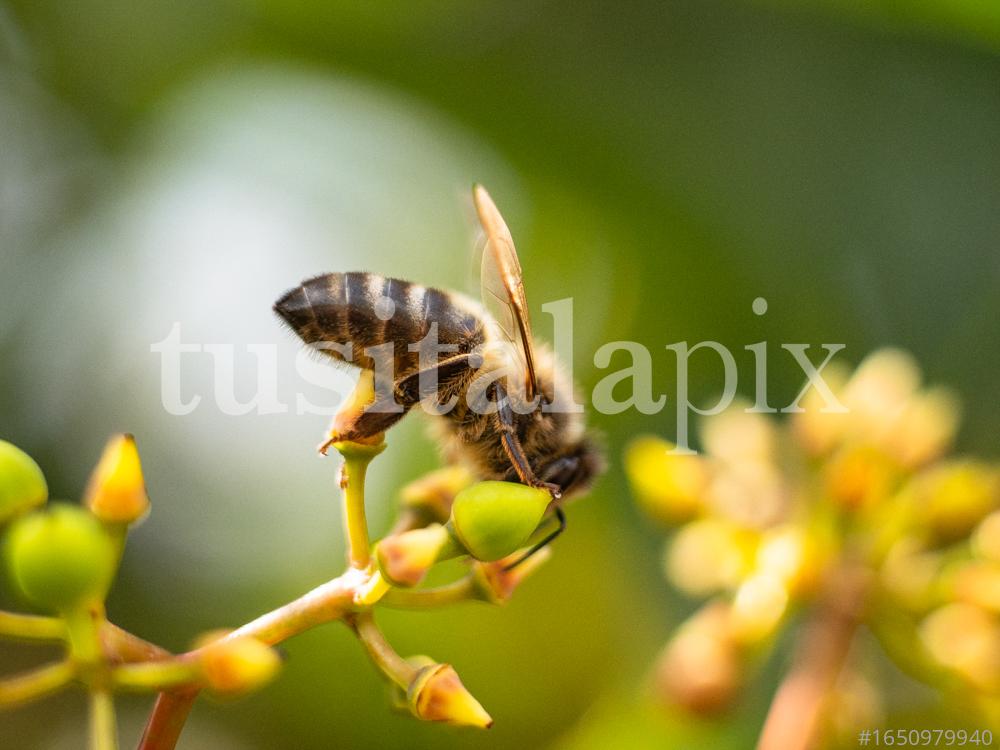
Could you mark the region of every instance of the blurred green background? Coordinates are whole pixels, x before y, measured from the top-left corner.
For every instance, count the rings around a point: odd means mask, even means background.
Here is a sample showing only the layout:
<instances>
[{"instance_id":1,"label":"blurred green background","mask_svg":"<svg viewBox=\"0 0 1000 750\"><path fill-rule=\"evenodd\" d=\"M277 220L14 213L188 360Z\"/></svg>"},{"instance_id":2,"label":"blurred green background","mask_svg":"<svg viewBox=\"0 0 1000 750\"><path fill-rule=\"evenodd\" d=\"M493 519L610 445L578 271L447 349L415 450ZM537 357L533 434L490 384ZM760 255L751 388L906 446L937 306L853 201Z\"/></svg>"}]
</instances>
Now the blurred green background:
<instances>
[{"instance_id":1,"label":"blurred green background","mask_svg":"<svg viewBox=\"0 0 1000 750\"><path fill-rule=\"evenodd\" d=\"M660 536L634 510L615 460L627 438L644 430L673 435L674 368L664 344L715 338L742 355L745 344L772 341L771 401L788 403L802 373L775 352L778 342L844 342L852 362L883 343L913 350L932 380L955 385L967 405L961 448L996 458L1000 337L1000 6L990 0L834 0L473 3L161 2L35 0L0 4L0 435L29 451L47 472L54 496L76 500L108 434L125 429L137 434L153 502L151 518L133 534L109 608L115 622L177 650L203 629L238 624L339 572L343 557L334 459L318 460L313 450L328 417L294 413L224 417L212 403L212 354L189 355L183 395L206 394L190 416L168 416L160 404L160 359L149 350L179 321L186 342L232 346L237 399L248 399L257 378L248 345L278 343L281 400L294 399L296 344L270 314L272 300L308 274L361 268L453 288L467 288L469 184L489 185L518 241L538 336L547 338L552 321L537 309L546 301L575 297L575 373L588 390L599 380L592 353L602 342L630 338L653 349L656 388L671 398L660 415L594 416L610 447L611 471L591 497L575 505L553 560L503 609L472 605L431 613L387 613L380 619L398 650L451 662L497 721L488 734L424 725L388 712L381 682L346 629L331 625L288 643L289 662L276 684L239 704L199 703L181 748L465 748L748 747L758 730L788 649L765 665L733 718L715 725L689 722L648 705L648 669L671 628L693 607L670 593L660 574ZM79 748L86 707L82 695L70 694L0 718L0 748ZM419 418L409 418L389 435L390 450L372 468L371 514L378 529L390 522L394 489L437 463ZM934 727L957 719L933 694L884 666L890 714ZM123 700L123 744L134 744L150 700ZM692 393L709 399L722 382L708 358L692 370ZM26 665L39 654L3 646L4 672ZM326 387L346 388L347 374L316 366ZM753 395L752 360L740 356L742 393ZM305 386L313 403L337 403L322 385ZM769 300L765 317L750 312L758 295Z\"/></svg>"}]
</instances>

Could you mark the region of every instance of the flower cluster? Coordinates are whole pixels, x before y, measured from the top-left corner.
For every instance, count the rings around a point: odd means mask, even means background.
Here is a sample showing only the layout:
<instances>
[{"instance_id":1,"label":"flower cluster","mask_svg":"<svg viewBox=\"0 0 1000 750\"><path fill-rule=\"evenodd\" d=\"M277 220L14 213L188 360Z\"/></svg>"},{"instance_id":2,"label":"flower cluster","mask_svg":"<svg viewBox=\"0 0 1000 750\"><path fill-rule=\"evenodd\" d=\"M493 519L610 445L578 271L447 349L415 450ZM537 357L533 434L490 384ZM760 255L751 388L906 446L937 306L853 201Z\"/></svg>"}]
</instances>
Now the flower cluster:
<instances>
[{"instance_id":1,"label":"flower cluster","mask_svg":"<svg viewBox=\"0 0 1000 750\"><path fill-rule=\"evenodd\" d=\"M1000 466L973 459L948 456L957 427L959 406L947 390L922 386L919 370L908 354L885 349L869 356L853 373L829 368L823 374L843 408L831 408L826 395L812 389L803 399L800 410L783 422L740 406L705 421L702 432L703 454L683 456L665 440L646 436L631 443L624 461L635 495L643 510L672 530L664 556L665 575L684 594L707 601L672 636L658 661L656 685L665 698L699 713L712 713L730 706L753 662L761 660L797 609L805 623L794 663L772 706L760 747L797 747L789 733L812 733L853 717L875 725L879 691L850 658L850 646L858 625L867 624L896 663L922 680L961 695L995 717L1000 689ZM837 700L853 694L853 706Z\"/></svg>"},{"instance_id":2,"label":"flower cluster","mask_svg":"<svg viewBox=\"0 0 1000 750\"><path fill-rule=\"evenodd\" d=\"M159 692L140 746L141 750L173 749L191 705L201 689L234 696L261 687L277 673L281 662L273 646L316 625L338 619L357 635L372 661L392 686L398 706L419 719L486 728L493 719L465 688L453 668L423 656L403 658L394 651L374 622L375 605L426 609L460 601L506 602L520 582L547 558L547 549L524 558L548 510L551 499L546 491L504 482L478 482L458 467L438 471L405 487L398 520L389 535L371 546L365 516L364 480L369 463L386 447L381 437L366 443L332 442L344 459L340 477L349 562L347 571L295 600L236 629L202 635L188 652L176 655L119 628L107 620L104 601L116 572L129 528L147 515L150 506L133 437L123 434L112 439L96 467L81 504L48 503L46 480L34 460L13 445L0 441L0 526L4 526L4 559L11 581L24 600L47 614L0 612L0 637L64 644L64 658L29 672L0 679L0 709L41 698L77 682L91 695L91 749L107 750L117 746L113 694L121 690ZM442 560L463 559L468 571L449 584L433 587L420 586L430 568ZM365 377L346 409L364 408L374 395Z\"/></svg>"}]
</instances>

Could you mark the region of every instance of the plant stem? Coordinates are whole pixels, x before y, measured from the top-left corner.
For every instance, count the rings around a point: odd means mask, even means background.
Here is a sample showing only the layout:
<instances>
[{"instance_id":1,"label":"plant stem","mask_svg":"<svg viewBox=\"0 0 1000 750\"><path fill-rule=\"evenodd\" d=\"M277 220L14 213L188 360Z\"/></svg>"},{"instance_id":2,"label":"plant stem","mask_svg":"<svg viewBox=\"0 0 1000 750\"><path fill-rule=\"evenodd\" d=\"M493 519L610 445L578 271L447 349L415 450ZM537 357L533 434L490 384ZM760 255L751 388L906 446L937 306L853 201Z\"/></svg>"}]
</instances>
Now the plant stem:
<instances>
[{"instance_id":1,"label":"plant stem","mask_svg":"<svg viewBox=\"0 0 1000 750\"><path fill-rule=\"evenodd\" d=\"M81 605L64 613L64 618L67 626L71 657L81 665L94 666L102 662L103 652L101 636L101 631L104 621L104 610L102 602L94 602L87 604Z\"/></svg>"},{"instance_id":2,"label":"plant stem","mask_svg":"<svg viewBox=\"0 0 1000 750\"><path fill-rule=\"evenodd\" d=\"M841 672L862 615L868 586L867 578L862 570L845 568L833 572L826 590L796 649L792 667L779 686L771 705L756 750L807 750L816 747L827 700Z\"/></svg>"},{"instance_id":3,"label":"plant stem","mask_svg":"<svg viewBox=\"0 0 1000 750\"><path fill-rule=\"evenodd\" d=\"M473 575L467 575L457 580L438 587L423 589L393 588L380 600L389 607L408 609L417 609L434 608L442 606L476 599Z\"/></svg>"},{"instance_id":4,"label":"plant stem","mask_svg":"<svg viewBox=\"0 0 1000 750\"><path fill-rule=\"evenodd\" d=\"M117 687L142 691L163 690L182 685L189 684L198 679L199 675L197 662L189 659L176 658L171 660L129 664L119 666L112 671L112 679Z\"/></svg>"},{"instance_id":5,"label":"plant stem","mask_svg":"<svg viewBox=\"0 0 1000 750\"><path fill-rule=\"evenodd\" d=\"M117 750L118 746L117 729L114 704L111 692L105 688L96 688L90 692L90 750Z\"/></svg>"},{"instance_id":6,"label":"plant stem","mask_svg":"<svg viewBox=\"0 0 1000 750\"><path fill-rule=\"evenodd\" d=\"M63 621L57 618L0 611L0 636L23 640L49 642L64 641L67 637L67 630Z\"/></svg>"},{"instance_id":7,"label":"plant stem","mask_svg":"<svg viewBox=\"0 0 1000 750\"><path fill-rule=\"evenodd\" d=\"M367 468L367 462L348 459L344 463L342 483L344 494L344 522L349 548L349 562L352 567L363 569L370 564L370 545L367 526L364 493L364 485Z\"/></svg>"},{"instance_id":8,"label":"plant stem","mask_svg":"<svg viewBox=\"0 0 1000 750\"><path fill-rule=\"evenodd\" d=\"M172 654L168 651L129 632L105 620L101 625L100 636L105 654L109 662L122 664L155 661L159 661L172 658Z\"/></svg>"},{"instance_id":9,"label":"plant stem","mask_svg":"<svg viewBox=\"0 0 1000 750\"><path fill-rule=\"evenodd\" d=\"M75 665L70 660L46 665L32 671L9 678L0 681L0 707L9 708L53 693L66 686L74 677L76 673Z\"/></svg>"},{"instance_id":10,"label":"plant stem","mask_svg":"<svg viewBox=\"0 0 1000 750\"><path fill-rule=\"evenodd\" d=\"M170 750L174 749L199 692L198 688L185 691L161 692L158 696L139 744L139 750Z\"/></svg>"},{"instance_id":11,"label":"plant stem","mask_svg":"<svg viewBox=\"0 0 1000 750\"><path fill-rule=\"evenodd\" d=\"M355 595L369 582L370 548L364 501L364 491L367 466L386 446L380 434L371 443L339 442L333 444L344 458L341 483L344 494L344 519L347 535L350 568L339 577L321 585L292 602L263 615L231 632L226 638L253 637L268 645L276 645L303 631L328 622L344 618L355 608ZM138 750L173 750L199 690L190 688L160 694L149 719ZM404 671L412 668L396 655ZM371 383L364 380L366 388L371 391ZM359 393L363 387L359 381ZM366 395L367 402L373 400Z\"/></svg>"},{"instance_id":12,"label":"plant stem","mask_svg":"<svg viewBox=\"0 0 1000 750\"><path fill-rule=\"evenodd\" d=\"M275 645L313 627L343 618L353 608L355 591L368 578L359 570L349 570L341 576L323 584L290 603L263 615L231 632L225 638L248 636L253 637L269 645ZM177 742L187 716L199 692L198 687L160 693L139 746L140 750L172 750Z\"/></svg>"},{"instance_id":13,"label":"plant stem","mask_svg":"<svg viewBox=\"0 0 1000 750\"><path fill-rule=\"evenodd\" d=\"M372 660L382 672L401 687L405 689L410 685L418 670L401 657L386 640L383 634L378 628L370 611L366 611L358 614L351 619L351 624Z\"/></svg>"}]
</instances>

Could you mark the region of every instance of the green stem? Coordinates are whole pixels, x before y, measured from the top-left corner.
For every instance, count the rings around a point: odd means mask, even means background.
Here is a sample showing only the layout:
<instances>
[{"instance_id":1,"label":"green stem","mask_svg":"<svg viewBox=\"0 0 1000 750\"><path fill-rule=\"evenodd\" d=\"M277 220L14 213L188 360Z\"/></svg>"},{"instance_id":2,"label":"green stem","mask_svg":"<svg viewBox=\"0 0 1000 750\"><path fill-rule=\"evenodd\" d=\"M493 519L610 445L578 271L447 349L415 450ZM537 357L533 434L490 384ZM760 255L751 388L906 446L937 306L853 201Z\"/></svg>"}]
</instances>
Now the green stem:
<instances>
[{"instance_id":1,"label":"green stem","mask_svg":"<svg viewBox=\"0 0 1000 750\"><path fill-rule=\"evenodd\" d=\"M172 659L165 661L128 664L117 667L112 671L112 680L117 687L139 691L162 690L191 683L199 679L198 663L187 659Z\"/></svg>"},{"instance_id":2,"label":"green stem","mask_svg":"<svg viewBox=\"0 0 1000 750\"><path fill-rule=\"evenodd\" d=\"M344 523L347 535L349 562L352 567L365 570L370 563L370 544L366 516L364 487L368 461L348 458L344 463L342 484L344 491Z\"/></svg>"},{"instance_id":3,"label":"green stem","mask_svg":"<svg viewBox=\"0 0 1000 750\"><path fill-rule=\"evenodd\" d=\"M357 614L350 623L361 641L373 662L384 674L401 687L405 689L410 685L418 670L399 655L386 640L384 636L377 626L370 611Z\"/></svg>"},{"instance_id":4,"label":"green stem","mask_svg":"<svg viewBox=\"0 0 1000 750\"><path fill-rule=\"evenodd\" d=\"M118 746L117 728L113 698L109 690L101 688L91 690L90 696L90 750L117 750Z\"/></svg>"},{"instance_id":5,"label":"green stem","mask_svg":"<svg viewBox=\"0 0 1000 750\"><path fill-rule=\"evenodd\" d=\"M93 602L89 604L81 605L64 613L69 638L70 652L74 660L81 664L91 666L99 664L103 661L103 650L100 634L104 619L104 611L103 604L99 602Z\"/></svg>"},{"instance_id":6,"label":"green stem","mask_svg":"<svg viewBox=\"0 0 1000 750\"><path fill-rule=\"evenodd\" d=\"M0 681L0 707L7 708L19 705L54 693L67 685L74 677L76 673L75 665L69 661L64 661L43 666L35 670Z\"/></svg>"},{"instance_id":7,"label":"green stem","mask_svg":"<svg viewBox=\"0 0 1000 750\"><path fill-rule=\"evenodd\" d=\"M390 607L406 609L428 609L477 599L473 575L467 575L453 582L439 587L423 589L392 588L380 601Z\"/></svg>"},{"instance_id":8,"label":"green stem","mask_svg":"<svg viewBox=\"0 0 1000 750\"><path fill-rule=\"evenodd\" d=\"M57 618L0 611L0 636L16 639L32 641L55 642L62 641L67 638L67 630L63 621Z\"/></svg>"}]
</instances>

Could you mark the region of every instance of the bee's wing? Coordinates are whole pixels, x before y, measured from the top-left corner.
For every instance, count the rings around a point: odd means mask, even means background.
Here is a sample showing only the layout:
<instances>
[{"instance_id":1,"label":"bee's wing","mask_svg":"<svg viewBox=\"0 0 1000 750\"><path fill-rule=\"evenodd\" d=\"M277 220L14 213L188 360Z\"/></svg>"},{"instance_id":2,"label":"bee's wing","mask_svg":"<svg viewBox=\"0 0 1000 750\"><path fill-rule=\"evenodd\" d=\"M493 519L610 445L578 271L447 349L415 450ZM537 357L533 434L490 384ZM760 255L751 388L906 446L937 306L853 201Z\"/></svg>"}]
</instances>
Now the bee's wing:
<instances>
[{"instance_id":1,"label":"bee's wing","mask_svg":"<svg viewBox=\"0 0 1000 750\"><path fill-rule=\"evenodd\" d=\"M482 186L476 185L473 191L475 207L485 235L482 251L481 270L481 290L483 303L494 318L503 336L512 344L517 356L521 358L525 375L525 392L528 400L533 399L537 391L535 375L533 344L521 268L509 230L494 202Z\"/></svg>"}]
</instances>

